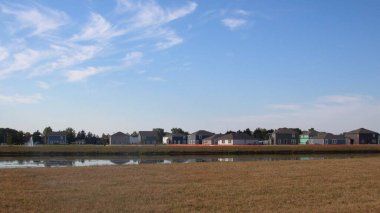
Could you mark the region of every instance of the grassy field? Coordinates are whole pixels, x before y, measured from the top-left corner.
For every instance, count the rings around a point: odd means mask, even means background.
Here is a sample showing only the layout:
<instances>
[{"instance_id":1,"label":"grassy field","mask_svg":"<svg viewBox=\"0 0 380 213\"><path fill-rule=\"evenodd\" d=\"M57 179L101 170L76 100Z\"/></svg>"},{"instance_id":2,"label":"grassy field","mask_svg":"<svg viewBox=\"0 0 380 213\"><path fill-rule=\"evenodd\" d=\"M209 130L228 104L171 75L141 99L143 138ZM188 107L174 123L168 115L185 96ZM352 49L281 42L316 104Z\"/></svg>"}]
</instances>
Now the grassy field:
<instances>
[{"instance_id":1,"label":"grassy field","mask_svg":"<svg viewBox=\"0 0 380 213\"><path fill-rule=\"evenodd\" d=\"M380 158L360 158L358 159L303 161L276 161L233 163L207 163L156 165L122 166L75 168L0 169L0 212L380 212Z\"/></svg>"},{"instance_id":2,"label":"grassy field","mask_svg":"<svg viewBox=\"0 0 380 213\"><path fill-rule=\"evenodd\" d=\"M350 153L380 153L380 145L296 145L274 146L191 146L187 145L183 146L173 146L159 145L155 146L151 145L139 145L117 146L82 145L42 145L33 147L21 146L0 146L0 156L67 156L77 156L122 155L185 155L218 154L307 154Z\"/></svg>"}]
</instances>

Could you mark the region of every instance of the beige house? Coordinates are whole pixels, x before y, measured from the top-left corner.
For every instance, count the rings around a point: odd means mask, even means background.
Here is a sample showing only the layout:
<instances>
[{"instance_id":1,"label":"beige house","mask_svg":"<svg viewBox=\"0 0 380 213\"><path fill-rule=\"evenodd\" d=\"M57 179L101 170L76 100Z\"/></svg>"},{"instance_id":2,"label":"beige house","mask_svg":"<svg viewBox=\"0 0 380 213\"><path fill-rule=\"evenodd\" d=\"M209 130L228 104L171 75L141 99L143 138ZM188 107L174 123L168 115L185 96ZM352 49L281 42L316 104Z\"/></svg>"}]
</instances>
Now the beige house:
<instances>
[{"instance_id":1,"label":"beige house","mask_svg":"<svg viewBox=\"0 0 380 213\"><path fill-rule=\"evenodd\" d=\"M245 133L231 133L219 137L217 140L218 140L217 144L220 145L256 145L261 144L258 139L256 139L252 136Z\"/></svg>"}]
</instances>

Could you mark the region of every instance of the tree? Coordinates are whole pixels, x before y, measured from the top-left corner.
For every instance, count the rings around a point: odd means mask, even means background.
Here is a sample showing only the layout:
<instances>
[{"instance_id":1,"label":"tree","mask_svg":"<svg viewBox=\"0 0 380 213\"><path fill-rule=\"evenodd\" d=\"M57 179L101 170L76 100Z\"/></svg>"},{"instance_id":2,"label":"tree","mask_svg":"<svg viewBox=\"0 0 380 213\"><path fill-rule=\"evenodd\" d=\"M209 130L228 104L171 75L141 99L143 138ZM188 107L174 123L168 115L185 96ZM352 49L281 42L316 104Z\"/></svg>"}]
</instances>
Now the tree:
<instances>
[{"instance_id":1,"label":"tree","mask_svg":"<svg viewBox=\"0 0 380 213\"><path fill-rule=\"evenodd\" d=\"M76 139L79 140L85 140L86 136L86 132L83 130L81 130L81 131L77 133L77 135Z\"/></svg>"},{"instance_id":2,"label":"tree","mask_svg":"<svg viewBox=\"0 0 380 213\"><path fill-rule=\"evenodd\" d=\"M252 135L252 131L248 128L242 132L249 135Z\"/></svg>"},{"instance_id":3,"label":"tree","mask_svg":"<svg viewBox=\"0 0 380 213\"><path fill-rule=\"evenodd\" d=\"M52 133L53 131L51 127L49 126L47 127L43 130L43 135L45 139L45 143L47 143L47 138L48 134Z\"/></svg>"},{"instance_id":4,"label":"tree","mask_svg":"<svg viewBox=\"0 0 380 213\"><path fill-rule=\"evenodd\" d=\"M107 135L103 133L100 139L100 144L105 145L109 144L109 137L110 137L107 133Z\"/></svg>"},{"instance_id":5,"label":"tree","mask_svg":"<svg viewBox=\"0 0 380 213\"><path fill-rule=\"evenodd\" d=\"M158 143L162 143L163 139L163 137L165 134L165 133L164 129L160 128L154 128L153 130L156 134L158 138Z\"/></svg>"},{"instance_id":6,"label":"tree","mask_svg":"<svg viewBox=\"0 0 380 213\"><path fill-rule=\"evenodd\" d=\"M32 134L32 138L34 143L36 144L44 142L43 141L43 139L42 135L39 131L38 129L37 131Z\"/></svg>"},{"instance_id":7,"label":"tree","mask_svg":"<svg viewBox=\"0 0 380 213\"><path fill-rule=\"evenodd\" d=\"M302 133L302 130L299 128L292 128L292 130L293 130L299 135L303 134Z\"/></svg>"},{"instance_id":8,"label":"tree","mask_svg":"<svg viewBox=\"0 0 380 213\"><path fill-rule=\"evenodd\" d=\"M172 134L184 134L189 135L189 133L185 131L180 128L172 128L171 131Z\"/></svg>"},{"instance_id":9,"label":"tree","mask_svg":"<svg viewBox=\"0 0 380 213\"><path fill-rule=\"evenodd\" d=\"M138 133L135 131L130 135L133 137L138 137Z\"/></svg>"},{"instance_id":10,"label":"tree","mask_svg":"<svg viewBox=\"0 0 380 213\"><path fill-rule=\"evenodd\" d=\"M253 133L254 138L260 139L261 140L265 140L269 139L269 135L274 132L272 131L274 130L267 130L264 128L256 128L254 132Z\"/></svg>"},{"instance_id":11,"label":"tree","mask_svg":"<svg viewBox=\"0 0 380 213\"><path fill-rule=\"evenodd\" d=\"M226 134L229 134L234 133L236 132L230 130L226 131L225 135Z\"/></svg>"},{"instance_id":12,"label":"tree","mask_svg":"<svg viewBox=\"0 0 380 213\"><path fill-rule=\"evenodd\" d=\"M67 129L66 127L66 131L65 129L67 136L67 140L68 144L70 144L74 142L76 138L76 134L74 129L70 127L68 127Z\"/></svg>"}]
</instances>

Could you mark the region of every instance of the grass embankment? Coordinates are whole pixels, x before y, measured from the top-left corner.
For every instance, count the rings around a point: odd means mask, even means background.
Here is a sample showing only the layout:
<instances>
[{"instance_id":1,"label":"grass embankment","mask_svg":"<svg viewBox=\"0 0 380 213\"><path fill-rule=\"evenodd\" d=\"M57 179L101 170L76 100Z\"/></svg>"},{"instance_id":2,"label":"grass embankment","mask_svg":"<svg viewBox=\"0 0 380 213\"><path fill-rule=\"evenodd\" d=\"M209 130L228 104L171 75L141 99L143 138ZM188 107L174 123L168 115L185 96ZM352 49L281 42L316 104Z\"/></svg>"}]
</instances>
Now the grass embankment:
<instances>
[{"instance_id":1,"label":"grass embankment","mask_svg":"<svg viewBox=\"0 0 380 213\"><path fill-rule=\"evenodd\" d=\"M211 155L215 154L222 155L229 154L233 155L246 154L324 154L355 153L380 153L380 145L297 145L273 146L191 146L187 145L181 146L173 146L159 145L155 146L151 145L138 145L116 146L81 145L80 145L42 145L31 147L23 146L0 146L0 157L35 156L104 156L149 155Z\"/></svg>"},{"instance_id":2,"label":"grass embankment","mask_svg":"<svg viewBox=\"0 0 380 213\"><path fill-rule=\"evenodd\" d=\"M153 165L70 168L5 169L0 171L0 208L2 212L380 212L380 158L361 158L357 159L304 161L278 161L256 162Z\"/></svg>"}]
</instances>

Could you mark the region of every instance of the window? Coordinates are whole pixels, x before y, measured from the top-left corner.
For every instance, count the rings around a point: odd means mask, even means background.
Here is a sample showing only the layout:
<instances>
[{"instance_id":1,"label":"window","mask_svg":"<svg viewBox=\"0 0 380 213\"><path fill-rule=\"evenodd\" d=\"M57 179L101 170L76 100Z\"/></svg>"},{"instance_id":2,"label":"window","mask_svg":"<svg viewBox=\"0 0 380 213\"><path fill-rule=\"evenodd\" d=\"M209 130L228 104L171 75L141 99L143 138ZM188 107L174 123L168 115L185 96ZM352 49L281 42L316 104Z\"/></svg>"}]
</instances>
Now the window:
<instances>
[{"instance_id":1,"label":"window","mask_svg":"<svg viewBox=\"0 0 380 213\"><path fill-rule=\"evenodd\" d=\"M295 134L292 134L292 138L295 138Z\"/></svg>"},{"instance_id":2,"label":"window","mask_svg":"<svg viewBox=\"0 0 380 213\"><path fill-rule=\"evenodd\" d=\"M278 140L277 144L281 144L281 139L278 139Z\"/></svg>"}]
</instances>

